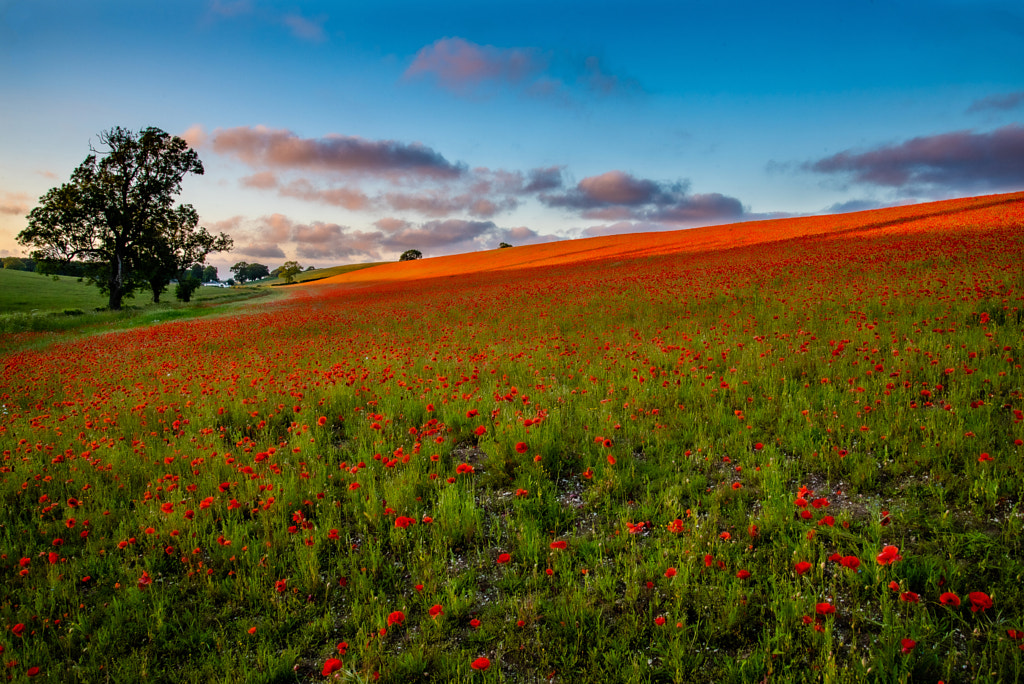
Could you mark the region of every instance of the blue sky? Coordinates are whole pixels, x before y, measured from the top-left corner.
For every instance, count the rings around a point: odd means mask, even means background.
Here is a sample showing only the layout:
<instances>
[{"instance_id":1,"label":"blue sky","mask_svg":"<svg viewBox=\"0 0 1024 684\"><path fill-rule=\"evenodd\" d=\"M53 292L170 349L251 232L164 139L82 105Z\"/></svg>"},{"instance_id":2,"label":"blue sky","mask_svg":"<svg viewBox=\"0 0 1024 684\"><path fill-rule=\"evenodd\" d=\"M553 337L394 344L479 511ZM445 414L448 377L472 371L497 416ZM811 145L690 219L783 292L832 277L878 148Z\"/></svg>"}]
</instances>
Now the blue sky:
<instances>
[{"instance_id":1,"label":"blue sky","mask_svg":"<svg viewBox=\"0 0 1024 684\"><path fill-rule=\"evenodd\" d=\"M242 259L275 265L290 257L317 266L390 258L411 247L433 255L555 239L693 226L1024 189L1024 7L1020 2L928 1L749 2L745 1L607 2L262 2L258 0L186 0L175 3L0 1L0 254L22 253L14 239L39 195L67 179L102 129L155 126L187 138L200 153L207 174L187 179L182 199L195 205L205 226L234 236L236 251L210 259L227 276L226 265Z\"/></svg>"}]
</instances>

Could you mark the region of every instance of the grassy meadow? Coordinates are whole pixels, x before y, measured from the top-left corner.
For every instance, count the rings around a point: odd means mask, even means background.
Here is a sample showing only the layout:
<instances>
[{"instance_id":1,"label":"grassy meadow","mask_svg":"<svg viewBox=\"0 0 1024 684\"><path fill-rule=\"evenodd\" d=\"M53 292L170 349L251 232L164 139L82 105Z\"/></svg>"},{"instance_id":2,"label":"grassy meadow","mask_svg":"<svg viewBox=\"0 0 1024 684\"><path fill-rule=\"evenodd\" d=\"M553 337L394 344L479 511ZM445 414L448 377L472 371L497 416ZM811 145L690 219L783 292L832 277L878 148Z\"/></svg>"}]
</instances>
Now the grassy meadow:
<instances>
[{"instance_id":1,"label":"grassy meadow","mask_svg":"<svg viewBox=\"0 0 1024 684\"><path fill-rule=\"evenodd\" d=\"M0 573L0 672L11 681L296 682L1010 682L1024 678L1023 494L1024 480L1024 193L848 214L566 242L391 264L334 275L213 316L152 324L35 347L6 347L0 379Z\"/></svg>"}]
</instances>

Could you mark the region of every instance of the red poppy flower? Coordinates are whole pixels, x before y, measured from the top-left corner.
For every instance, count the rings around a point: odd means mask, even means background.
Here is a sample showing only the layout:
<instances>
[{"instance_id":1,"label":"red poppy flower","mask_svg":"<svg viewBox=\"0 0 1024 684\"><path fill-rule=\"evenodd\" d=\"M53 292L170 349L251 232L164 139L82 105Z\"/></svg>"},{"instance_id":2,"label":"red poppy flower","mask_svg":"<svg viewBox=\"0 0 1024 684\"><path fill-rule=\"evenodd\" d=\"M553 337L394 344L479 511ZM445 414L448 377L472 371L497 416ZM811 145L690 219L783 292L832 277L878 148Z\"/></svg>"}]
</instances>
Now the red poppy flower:
<instances>
[{"instance_id":1,"label":"red poppy flower","mask_svg":"<svg viewBox=\"0 0 1024 684\"><path fill-rule=\"evenodd\" d=\"M993 607L993 603L990 597L986 594L982 592L971 592L968 596L971 606L972 612L979 612Z\"/></svg>"},{"instance_id":2,"label":"red poppy flower","mask_svg":"<svg viewBox=\"0 0 1024 684\"><path fill-rule=\"evenodd\" d=\"M901 653L905 655L910 654L916 645L916 643L914 640L907 638L903 638L901 641Z\"/></svg>"},{"instance_id":3,"label":"red poppy flower","mask_svg":"<svg viewBox=\"0 0 1024 684\"><path fill-rule=\"evenodd\" d=\"M670 567L665 571L664 576L667 578L671 578L676 576L677 572L676 568L672 567Z\"/></svg>"},{"instance_id":4,"label":"red poppy flower","mask_svg":"<svg viewBox=\"0 0 1024 684\"><path fill-rule=\"evenodd\" d=\"M825 615L834 614L836 611L835 607L830 603L826 602L823 602L816 604L816 615Z\"/></svg>"},{"instance_id":5,"label":"red poppy flower","mask_svg":"<svg viewBox=\"0 0 1024 684\"><path fill-rule=\"evenodd\" d=\"M511 558L510 554L506 553L501 553L497 558L497 564L506 564L510 562Z\"/></svg>"},{"instance_id":6,"label":"red poppy flower","mask_svg":"<svg viewBox=\"0 0 1024 684\"><path fill-rule=\"evenodd\" d=\"M841 565L848 568L852 570L857 570L860 564L860 560L855 556L844 556L840 561Z\"/></svg>"},{"instance_id":7,"label":"red poppy flower","mask_svg":"<svg viewBox=\"0 0 1024 684\"><path fill-rule=\"evenodd\" d=\"M551 549L556 549L563 550L567 548L567 542L563 540L557 540L559 541L554 541L549 544Z\"/></svg>"},{"instance_id":8,"label":"red poppy flower","mask_svg":"<svg viewBox=\"0 0 1024 684\"><path fill-rule=\"evenodd\" d=\"M31 678L37 676L40 671L40 667L35 666L28 668L25 675Z\"/></svg>"},{"instance_id":9,"label":"red poppy flower","mask_svg":"<svg viewBox=\"0 0 1024 684\"><path fill-rule=\"evenodd\" d=\"M522 488L518 488L516 491L515 495L518 497L523 497L528 496L528 490Z\"/></svg>"},{"instance_id":10,"label":"red poppy flower","mask_svg":"<svg viewBox=\"0 0 1024 684\"><path fill-rule=\"evenodd\" d=\"M482 425L475 428L474 433L477 436L481 436L485 434L487 430L485 426Z\"/></svg>"},{"instance_id":11,"label":"red poppy flower","mask_svg":"<svg viewBox=\"0 0 1024 684\"><path fill-rule=\"evenodd\" d=\"M796 563L794 568L797 574L801 575L805 573L810 570L814 566L809 562L805 561L801 561Z\"/></svg>"},{"instance_id":12,"label":"red poppy flower","mask_svg":"<svg viewBox=\"0 0 1024 684\"><path fill-rule=\"evenodd\" d=\"M706 554L704 558L704 562L706 567L712 567L713 561L713 556L710 554Z\"/></svg>"},{"instance_id":13,"label":"red poppy flower","mask_svg":"<svg viewBox=\"0 0 1024 684\"><path fill-rule=\"evenodd\" d=\"M902 602L919 603L919 596L916 592L908 592L901 593L900 598Z\"/></svg>"},{"instance_id":14,"label":"red poppy flower","mask_svg":"<svg viewBox=\"0 0 1024 684\"><path fill-rule=\"evenodd\" d=\"M472 628L476 629L480 627L481 623L479 619L475 618L471 619L469 623Z\"/></svg>"},{"instance_id":15,"label":"red poppy flower","mask_svg":"<svg viewBox=\"0 0 1024 684\"><path fill-rule=\"evenodd\" d=\"M394 527L399 528L405 529L412 525L417 521L413 518L404 516L398 516L395 521Z\"/></svg>"},{"instance_id":16,"label":"red poppy flower","mask_svg":"<svg viewBox=\"0 0 1024 684\"><path fill-rule=\"evenodd\" d=\"M736 573L736 577L742 580L748 579L752 575L749 571L745 569L741 569Z\"/></svg>"},{"instance_id":17,"label":"red poppy flower","mask_svg":"<svg viewBox=\"0 0 1024 684\"><path fill-rule=\"evenodd\" d=\"M343 662L337 658L328 658L325 663L322 672L322 676L327 676L339 670L343 667Z\"/></svg>"},{"instance_id":18,"label":"red poppy flower","mask_svg":"<svg viewBox=\"0 0 1024 684\"><path fill-rule=\"evenodd\" d=\"M387 626L400 625L405 621L405 614L401 611L393 611L387 618Z\"/></svg>"},{"instance_id":19,"label":"red poppy flower","mask_svg":"<svg viewBox=\"0 0 1024 684\"><path fill-rule=\"evenodd\" d=\"M666 620L663 616L657 616L654 621L657 626L661 626L665 624Z\"/></svg>"},{"instance_id":20,"label":"red poppy flower","mask_svg":"<svg viewBox=\"0 0 1024 684\"><path fill-rule=\"evenodd\" d=\"M940 597L940 604L948 606L957 607L961 605L961 600L955 593L951 592L944 592Z\"/></svg>"},{"instance_id":21,"label":"red poppy flower","mask_svg":"<svg viewBox=\"0 0 1024 684\"><path fill-rule=\"evenodd\" d=\"M24 623L17 623L10 629L15 637L22 637L25 627Z\"/></svg>"},{"instance_id":22,"label":"red poppy flower","mask_svg":"<svg viewBox=\"0 0 1024 684\"><path fill-rule=\"evenodd\" d=\"M883 548L882 552L877 555L876 560L879 565L890 565L897 561L902 560L902 557L899 553L898 547L889 545Z\"/></svg>"},{"instance_id":23,"label":"red poppy flower","mask_svg":"<svg viewBox=\"0 0 1024 684\"><path fill-rule=\"evenodd\" d=\"M680 534L684 529L683 521L677 518L666 525L667 530L674 534Z\"/></svg>"},{"instance_id":24,"label":"red poppy flower","mask_svg":"<svg viewBox=\"0 0 1024 684\"><path fill-rule=\"evenodd\" d=\"M428 611L431 618L435 618L443 614L443 607L439 604L435 604Z\"/></svg>"},{"instance_id":25,"label":"red poppy flower","mask_svg":"<svg viewBox=\"0 0 1024 684\"><path fill-rule=\"evenodd\" d=\"M320 416L317 421L318 426L323 427L327 422L327 418L324 416Z\"/></svg>"},{"instance_id":26,"label":"red poppy flower","mask_svg":"<svg viewBox=\"0 0 1024 684\"><path fill-rule=\"evenodd\" d=\"M518 442L515 446L516 452L521 454L525 453L529 450L529 446L524 442Z\"/></svg>"},{"instance_id":27,"label":"red poppy flower","mask_svg":"<svg viewBox=\"0 0 1024 684\"><path fill-rule=\"evenodd\" d=\"M987 453L983 452L977 459L979 463L987 462L995 460Z\"/></svg>"},{"instance_id":28,"label":"red poppy flower","mask_svg":"<svg viewBox=\"0 0 1024 684\"><path fill-rule=\"evenodd\" d=\"M275 588L276 592L281 593L285 592L287 589L287 579L283 580L279 580L275 582Z\"/></svg>"},{"instance_id":29,"label":"red poppy flower","mask_svg":"<svg viewBox=\"0 0 1024 684\"><path fill-rule=\"evenodd\" d=\"M250 635L254 635L257 631L257 627L253 626L254 627L250 627L247 631Z\"/></svg>"},{"instance_id":30,"label":"red poppy flower","mask_svg":"<svg viewBox=\"0 0 1024 684\"><path fill-rule=\"evenodd\" d=\"M475 670L483 671L488 669L491 663L489 659L485 657L480 657L471 662L471 668Z\"/></svg>"}]
</instances>

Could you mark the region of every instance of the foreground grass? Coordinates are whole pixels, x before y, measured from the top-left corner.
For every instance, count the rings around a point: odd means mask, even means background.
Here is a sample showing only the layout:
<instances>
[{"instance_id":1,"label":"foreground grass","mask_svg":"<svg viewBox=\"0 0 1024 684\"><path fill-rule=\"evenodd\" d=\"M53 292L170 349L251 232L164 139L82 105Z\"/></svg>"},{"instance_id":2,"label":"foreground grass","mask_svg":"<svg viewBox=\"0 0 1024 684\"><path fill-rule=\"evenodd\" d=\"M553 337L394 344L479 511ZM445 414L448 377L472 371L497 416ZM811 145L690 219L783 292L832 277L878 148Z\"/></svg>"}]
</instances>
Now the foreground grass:
<instances>
[{"instance_id":1,"label":"foreground grass","mask_svg":"<svg viewBox=\"0 0 1024 684\"><path fill-rule=\"evenodd\" d=\"M0 381L2 474L0 621L7 675L24 678L31 667L52 681L323 681L325 667L342 681L785 682L1015 681L1021 678L1024 619L1021 490L1024 475L1023 276L1019 225L995 215L958 217L859 237L799 239L692 255L666 254L347 289L311 286L253 314L149 327L6 356Z\"/></svg>"}]
</instances>

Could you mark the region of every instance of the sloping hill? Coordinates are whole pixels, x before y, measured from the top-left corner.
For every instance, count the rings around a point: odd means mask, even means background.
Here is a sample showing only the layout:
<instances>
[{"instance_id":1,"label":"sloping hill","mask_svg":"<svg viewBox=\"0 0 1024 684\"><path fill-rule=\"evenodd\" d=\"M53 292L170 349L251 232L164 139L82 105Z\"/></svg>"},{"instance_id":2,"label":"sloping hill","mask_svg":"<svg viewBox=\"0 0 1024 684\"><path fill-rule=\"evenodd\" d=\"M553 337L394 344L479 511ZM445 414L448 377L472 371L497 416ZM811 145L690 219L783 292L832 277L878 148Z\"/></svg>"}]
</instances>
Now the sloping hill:
<instances>
[{"instance_id":1,"label":"sloping hill","mask_svg":"<svg viewBox=\"0 0 1024 684\"><path fill-rule=\"evenodd\" d=\"M431 258L408 262L396 262L316 281L312 286L373 283L423 279L483 272L500 271L674 253L697 253L827 235L841 240L859 236L922 232L958 231L971 226L993 228L1010 225L1024 226L1024 192L958 199L842 214L757 221L665 232L614 235Z\"/></svg>"}]
</instances>

